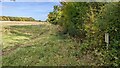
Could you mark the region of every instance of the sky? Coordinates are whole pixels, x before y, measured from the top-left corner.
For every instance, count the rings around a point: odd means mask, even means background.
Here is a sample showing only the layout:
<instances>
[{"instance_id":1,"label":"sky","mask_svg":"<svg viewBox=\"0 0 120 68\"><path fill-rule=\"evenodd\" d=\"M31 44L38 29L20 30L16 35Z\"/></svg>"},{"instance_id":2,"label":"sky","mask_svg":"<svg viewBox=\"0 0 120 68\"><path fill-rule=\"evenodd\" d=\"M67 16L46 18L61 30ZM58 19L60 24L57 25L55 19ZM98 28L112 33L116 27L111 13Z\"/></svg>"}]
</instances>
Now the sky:
<instances>
[{"instance_id":1,"label":"sky","mask_svg":"<svg viewBox=\"0 0 120 68\"><path fill-rule=\"evenodd\" d=\"M15 0L17 2L58 2L62 0L60 0ZM14 0L1 0L2 1L6 2L10 2Z\"/></svg>"},{"instance_id":2,"label":"sky","mask_svg":"<svg viewBox=\"0 0 120 68\"><path fill-rule=\"evenodd\" d=\"M59 2L3 2L1 3L0 4L0 10L2 9L2 11L0 11L0 15L1 16L10 16L25 17L32 17L37 20L42 20L43 21L47 19L47 14L48 16L49 12L53 11L53 6L55 5L59 5Z\"/></svg>"}]
</instances>

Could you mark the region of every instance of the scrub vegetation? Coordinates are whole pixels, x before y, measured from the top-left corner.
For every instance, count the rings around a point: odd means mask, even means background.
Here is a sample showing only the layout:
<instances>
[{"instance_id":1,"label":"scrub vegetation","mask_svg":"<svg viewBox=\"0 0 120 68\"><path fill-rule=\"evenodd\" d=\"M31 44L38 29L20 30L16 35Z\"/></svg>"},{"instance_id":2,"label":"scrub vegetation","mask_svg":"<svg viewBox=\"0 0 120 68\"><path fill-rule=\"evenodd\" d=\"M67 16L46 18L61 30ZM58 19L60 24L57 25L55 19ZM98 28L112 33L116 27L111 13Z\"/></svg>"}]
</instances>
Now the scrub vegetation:
<instances>
[{"instance_id":1,"label":"scrub vegetation","mask_svg":"<svg viewBox=\"0 0 120 68\"><path fill-rule=\"evenodd\" d=\"M96 65L116 66L119 66L120 64L120 51L119 53L120 47L120 11L120 2L108 2L110 3L104 2L84 2L61 2L61 3L60 7L59 5L54 6L54 11L49 13L48 17L48 21L53 24L55 25L59 25L64 29L62 30L64 34L68 34L77 41L81 43L80 47L81 46L83 51L86 56L86 54L90 54L94 55L95 58L96 56L96 60L98 60ZM109 43L108 48L105 41L105 34L108 33L109 35Z\"/></svg>"},{"instance_id":2,"label":"scrub vegetation","mask_svg":"<svg viewBox=\"0 0 120 68\"><path fill-rule=\"evenodd\" d=\"M58 5L54 6L54 11L49 13L48 16L47 22L44 22L44 24L30 25L15 25L3 26L2 32L3 34L2 39L3 37L3 47L2 51L3 61L2 65L5 66L64 66L62 65L69 66L119 66L120 64L120 13L120 2L103 2L105 3L93 2L88 3L86 2L61 2L61 5ZM105 38L105 33L109 33L109 44L108 48L106 45Z\"/></svg>"}]
</instances>

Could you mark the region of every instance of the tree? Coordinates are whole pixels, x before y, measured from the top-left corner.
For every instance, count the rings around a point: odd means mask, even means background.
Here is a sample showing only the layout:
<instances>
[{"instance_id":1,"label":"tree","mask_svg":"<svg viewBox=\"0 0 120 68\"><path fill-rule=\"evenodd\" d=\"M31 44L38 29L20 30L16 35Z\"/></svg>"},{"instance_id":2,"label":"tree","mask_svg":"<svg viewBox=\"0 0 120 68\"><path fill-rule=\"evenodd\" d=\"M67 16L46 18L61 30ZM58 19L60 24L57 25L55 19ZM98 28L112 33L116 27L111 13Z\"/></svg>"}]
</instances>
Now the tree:
<instances>
[{"instance_id":1,"label":"tree","mask_svg":"<svg viewBox=\"0 0 120 68\"><path fill-rule=\"evenodd\" d=\"M17 17L5 16L1 16L1 20L6 21L35 21L35 19L31 17L27 18L28 17Z\"/></svg>"}]
</instances>

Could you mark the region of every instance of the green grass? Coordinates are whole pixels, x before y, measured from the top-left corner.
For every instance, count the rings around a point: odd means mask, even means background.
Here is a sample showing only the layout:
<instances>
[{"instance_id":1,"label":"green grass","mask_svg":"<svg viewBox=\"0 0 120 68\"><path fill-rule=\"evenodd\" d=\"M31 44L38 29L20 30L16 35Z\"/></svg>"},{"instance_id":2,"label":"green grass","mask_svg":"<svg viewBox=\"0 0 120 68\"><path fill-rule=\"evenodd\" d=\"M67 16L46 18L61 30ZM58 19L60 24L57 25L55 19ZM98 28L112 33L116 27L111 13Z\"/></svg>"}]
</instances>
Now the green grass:
<instances>
[{"instance_id":1,"label":"green grass","mask_svg":"<svg viewBox=\"0 0 120 68\"><path fill-rule=\"evenodd\" d=\"M4 53L3 58L3 66L50 66L67 65L88 65L89 63L87 59L85 62L83 58L78 58L77 56L81 54L79 48L80 50L80 44L77 43L69 38L68 36L64 35L58 33L58 27L54 25L38 25L32 26L28 25L30 26L8 26L3 29L3 49Z\"/></svg>"}]
</instances>

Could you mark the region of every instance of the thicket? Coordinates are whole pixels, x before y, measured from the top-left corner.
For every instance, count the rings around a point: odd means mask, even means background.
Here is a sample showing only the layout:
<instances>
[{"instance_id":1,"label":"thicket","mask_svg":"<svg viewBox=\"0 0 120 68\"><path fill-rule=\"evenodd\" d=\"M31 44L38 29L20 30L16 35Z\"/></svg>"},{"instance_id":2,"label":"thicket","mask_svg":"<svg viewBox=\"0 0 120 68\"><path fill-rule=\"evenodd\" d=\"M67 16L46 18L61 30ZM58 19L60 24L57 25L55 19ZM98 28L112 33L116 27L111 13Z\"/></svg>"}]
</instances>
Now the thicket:
<instances>
[{"instance_id":1,"label":"thicket","mask_svg":"<svg viewBox=\"0 0 120 68\"><path fill-rule=\"evenodd\" d=\"M0 20L3 21L35 21L35 19L31 17L17 17L5 16L0 16Z\"/></svg>"},{"instance_id":2,"label":"thicket","mask_svg":"<svg viewBox=\"0 0 120 68\"><path fill-rule=\"evenodd\" d=\"M63 28L62 32L65 34L70 34L68 35L72 37L77 40L76 41L80 42L81 46L81 47L79 50L84 52L84 54L90 53L94 55L94 56L97 61L96 60L96 65L99 65L118 66L120 65L120 18L120 2L111 2L107 3L107 2L102 3L96 2L89 2L91 3L85 2L61 2L61 5L54 6L54 11L49 13L48 17L48 21L53 24L58 25L59 25ZM109 45L108 49L107 49L105 41L105 33L109 33Z\"/></svg>"}]
</instances>

